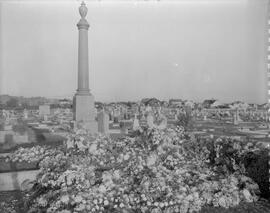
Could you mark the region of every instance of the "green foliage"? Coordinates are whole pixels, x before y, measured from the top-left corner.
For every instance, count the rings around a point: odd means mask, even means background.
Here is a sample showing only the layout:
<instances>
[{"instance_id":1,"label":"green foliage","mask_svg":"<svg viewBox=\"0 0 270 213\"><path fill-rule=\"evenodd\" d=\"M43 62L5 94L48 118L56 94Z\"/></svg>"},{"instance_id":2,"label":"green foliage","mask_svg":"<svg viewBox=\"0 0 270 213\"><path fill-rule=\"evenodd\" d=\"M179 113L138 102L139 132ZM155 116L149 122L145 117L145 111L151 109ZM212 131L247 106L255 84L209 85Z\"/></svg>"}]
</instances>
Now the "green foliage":
<instances>
[{"instance_id":1,"label":"green foliage","mask_svg":"<svg viewBox=\"0 0 270 213\"><path fill-rule=\"evenodd\" d=\"M18 99L14 98L11 98L7 101L6 105L7 107L14 108L18 106Z\"/></svg>"},{"instance_id":2,"label":"green foliage","mask_svg":"<svg viewBox=\"0 0 270 213\"><path fill-rule=\"evenodd\" d=\"M269 188L270 188L269 181L269 163L268 165L269 157L268 152L270 152L266 149L262 150L258 150L255 152L248 152L243 155L243 164L245 165L246 171L247 176L251 177L259 186L261 192L261 196L265 198L269 198L270 197L270 193Z\"/></svg>"}]
</instances>

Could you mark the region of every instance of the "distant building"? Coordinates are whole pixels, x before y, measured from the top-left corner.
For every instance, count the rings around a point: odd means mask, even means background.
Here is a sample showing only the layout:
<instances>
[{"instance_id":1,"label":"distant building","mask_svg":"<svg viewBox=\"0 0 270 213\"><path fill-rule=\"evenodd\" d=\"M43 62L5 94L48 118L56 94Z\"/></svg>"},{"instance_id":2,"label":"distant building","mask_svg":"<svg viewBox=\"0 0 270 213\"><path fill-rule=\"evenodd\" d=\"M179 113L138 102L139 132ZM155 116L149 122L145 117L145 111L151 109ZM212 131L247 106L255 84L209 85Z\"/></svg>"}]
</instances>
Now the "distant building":
<instances>
[{"instance_id":1,"label":"distant building","mask_svg":"<svg viewBox=\"0 0 270 213\"><path fill-rule=\"evenodd\" d=\"M211 108L226 109L227 107L227 109L230 108L229 104L223 103L217 100L212 104L211 104L210 108Z\"/></svg>"},{"instance_id":2,"label":"distant building","mask_svg":"<svg viewBox=\"0 0 270 213\"><path fill-rule=\"evenodd\" d=\"M186 107L190 107L192 110L194 108L195 104L193 101L188 100L184 102L184 104Z\"/></svg>"},{"instance_id":3,"label":"distant building","mask_svg":"<svg viewBox=\"0 0 270 213\"><path fill-rule=\"evenodd\" d=\"M72 100L64 99L60 99L59 101L59 105L62 107L71 107L72 105Z\"/></svg>"},{"instance_id":4,"label":"distant building","mask_svg":"<svg viewBox=\"0 0 270 213\"><path fill-rule=\"evenodd\" d=\"M216 102L218 100L214 99L210 99L208 100L204 100L202 104L203 108L210 108L212 104Z\"/></svg>"},{"instance_id":5,"label":"distant building","mask_svg":"<svg viewBox=\"0 0 270 213\"><path fill-rule=\"evenodd\" d=\"M235 101L237 102L233 102L230 106L230 108L235 109L239 109L246 110L251 107L249 105L249 104L239 101Z\"/></svg>"},{"instance_id":6,"label":"distant building","mask_svg":"<svg viewBox=\"0 0 270 213\"><path fill-rule=\"evenodd\" d=\"M145 106L149 105L150 106L160 106L161 105L161 101L155 98L145 98L141 100L141 103L145 105Z\"/></svg>"},{"instance_id":7,"label":"distant building","mask_svg":"<svg viewBox=\"0 0 270 213\"><path fill-rule=\"evenodd\" d=\"M169 106L182 106L183 104L183 100L179 99L170 99L169 102Z\"/></svg>"}]
</instances>

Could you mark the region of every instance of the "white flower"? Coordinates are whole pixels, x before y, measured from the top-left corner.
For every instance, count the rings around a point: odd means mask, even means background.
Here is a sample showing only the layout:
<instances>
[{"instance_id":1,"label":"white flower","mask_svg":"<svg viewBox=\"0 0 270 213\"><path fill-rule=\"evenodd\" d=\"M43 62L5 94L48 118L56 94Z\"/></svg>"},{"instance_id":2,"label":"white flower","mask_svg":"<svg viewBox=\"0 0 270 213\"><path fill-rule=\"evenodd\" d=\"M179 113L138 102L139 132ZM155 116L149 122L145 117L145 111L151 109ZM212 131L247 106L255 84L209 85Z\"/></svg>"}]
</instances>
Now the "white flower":
<instances>
[{"instance_id":1,"label":"white flower","mask_svg":"<svg viewBox=\"0 0 270 213\"><path fill-rule=\"evenodd\" d=\"M89 148L89 153L96 154L97 148L97 144L91 144L91 146Z\"/></svg>"},{"instance_id":2,"label":"white flower","mask_svg":"<svg viewBox=\"0 0 270 213\"><path fill-rule=\"evenodd\" d=\"M69 196L67 195L65 195L61 197L60 201L66 204L68 204L69 200Z\"/></svg>"},{"instance_id":3,"label":"white flower","mask_svg":"<svg viewBox=\"0 0 270 213\"><path fill-rule=\"evenodd\" d=\"M119 179L120 177L120 175L119 170L115 170L113 174L114 176L114 178Z\"/></svg>"},{"instance_id":4,"label":"white flower","mask_svg":"<svg viewBox=\"0 0 270 213\"><path fill-rule=\"evenodd\" d=\"M42 197L38 199L38 204L41 206L46 206L47 204L47 200L43 197Z\"/></svg>"},{"instance_id":5,"label":"white flower","mask_svg":"<svg viewBox=\"0 0 270 213\"><path fill-rule=\"evenodd\" d=\"M244 188L242 192L244 196L246 201L249 202L253 202L252 196L249 191L250 190L245 189Z\"/></svg>"},{"instance_id":6,"label":"white flower","mask_svg":"<svg viewBox=\"0 0 270 213\"><path fill-rule=\"evenodd\" d=\"M83 198L79 195L78 194L75 198L75 202L79 203L82 202Z\"/></svg>"},{"instance_id":7,"label":"white flower","mask_svg":"<svg viewBox=\"0 0 270 213\"><path fill-rule=\"evenodd\" d=\"M147 166L151 166L155 164L157 159L157 156L156 155L152 155L148 157L147 160Z\"/></svg>"},{"instance_id":8,"label":"white flower","mask_svg":"<svg viewBox=\"0 0 270 213\"><path fill-rule=\"evenodd\" d=\"M223 196L219 198L218 202L220 206L226 208L227 206L226 202L226 198Z\"/></svg>"},{"instance_id":9,"label":"white flower","mask_svg":"<svg viewBox=\"0 0 270 213\"><path fill-rule=\"evenodd\" d=\"M104 185L100 185L98 189L101 193L105 193L107 191L105 186Z\"/></svg>"},{"instance_id":10,"label":"white flower","mask_svg":"<svg viewBox=\"0 0 270 213\"><path fill-rule=\"evenodd\" d=\"M124 156L124 160L127 160L131 157L127 154L125 155Z\"/></svg>"}]
</instances>

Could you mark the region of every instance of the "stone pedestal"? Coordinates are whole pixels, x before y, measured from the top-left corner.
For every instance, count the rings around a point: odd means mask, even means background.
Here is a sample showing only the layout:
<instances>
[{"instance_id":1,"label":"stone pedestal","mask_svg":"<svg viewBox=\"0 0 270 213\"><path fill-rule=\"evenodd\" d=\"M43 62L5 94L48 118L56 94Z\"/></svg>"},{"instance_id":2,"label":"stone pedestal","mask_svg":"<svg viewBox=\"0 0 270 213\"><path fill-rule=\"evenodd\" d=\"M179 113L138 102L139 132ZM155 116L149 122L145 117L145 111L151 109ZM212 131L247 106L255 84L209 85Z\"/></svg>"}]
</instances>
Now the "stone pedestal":
<instances>
[{"instance_id":1,"label":"stone pedestal","mask_svg":"<svg viewBox=\"0 0 270 213\"><path fill-rule=\"evenodd\" d=\"M97 133L98 129L98 127L97 123L95 119L96 115L95 116L94 101L94 96L90 94L86 95L76 94L74 97L73 101L74 119L76 127L80 127L79 126L88 130L92 133Z\"/></svg>"}]
</instances>

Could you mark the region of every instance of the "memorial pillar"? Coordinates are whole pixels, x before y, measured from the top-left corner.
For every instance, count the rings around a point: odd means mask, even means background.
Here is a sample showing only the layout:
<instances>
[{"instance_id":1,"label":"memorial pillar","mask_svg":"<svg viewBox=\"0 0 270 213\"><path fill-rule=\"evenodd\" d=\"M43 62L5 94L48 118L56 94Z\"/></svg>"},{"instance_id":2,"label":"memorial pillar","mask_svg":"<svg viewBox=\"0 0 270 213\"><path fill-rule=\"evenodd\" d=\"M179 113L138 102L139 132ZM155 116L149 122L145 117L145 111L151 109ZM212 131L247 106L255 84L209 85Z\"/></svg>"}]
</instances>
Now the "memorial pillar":
<instances>
[{"instance_id":1,"label":"memorial pillar","mask_svg":"<svg viewBox=\"0 0 270 213\"><path fill-rule=\"evenodd\" d=\"M84 2L82 2L80 8L79 6L79 11L81 18L77 25L79 32L78 58L78 88L73 100L73 109L75 124L77 127L80 126L86 129L91 133L97 133L98 129L97 126L95 109L94 96L90 93L89 84L89 73L88 50L88 34L89 24L85 18L87 14L88 10Z\"/></svg>"}]
</instances>

